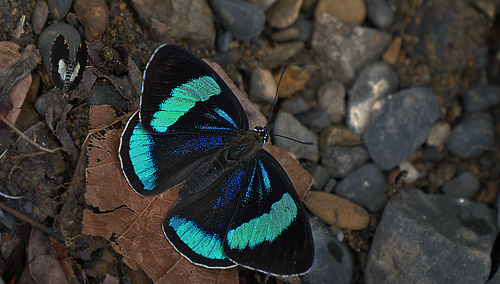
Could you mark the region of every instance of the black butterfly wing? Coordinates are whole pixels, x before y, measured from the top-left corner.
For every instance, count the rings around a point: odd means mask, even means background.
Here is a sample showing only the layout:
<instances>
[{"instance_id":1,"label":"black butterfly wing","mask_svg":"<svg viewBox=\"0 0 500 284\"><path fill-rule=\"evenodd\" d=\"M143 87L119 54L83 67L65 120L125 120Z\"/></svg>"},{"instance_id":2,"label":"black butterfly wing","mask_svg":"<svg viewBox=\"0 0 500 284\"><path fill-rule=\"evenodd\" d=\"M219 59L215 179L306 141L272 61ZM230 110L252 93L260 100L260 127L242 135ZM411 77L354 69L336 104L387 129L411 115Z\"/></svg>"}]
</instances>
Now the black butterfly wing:
<instances>
[{"instance_id":1,"label":"black butterfly wing","mask_svg":"<svg viewBox=\"0 0 500 284\"><path fill-rule=\"evenodd\" d=\"M76 58L75 58L73 63L72 64L74 65L74 69L71 75L70 80L68 87L68 90L73 90L77 88L79 84L83 77L83 73L86 67L88 58L88 52L87 45L85 41L82 41L76 52Z\"/></svg>"},{"instance_id":2,"label":"black butterfly wing","mask_svg":"<svg viewBox=\"0 0 500 284\"><path fill-rule=\"evenodd\" d=\"M65 74L66 72L66 67L69 61L69 49L66 41L63 35L59 34L54 41L52 45L50 56L51 70L51 77L54 84L57 88L62 89L64 85Z\"/></svg>"},{"instance_id":3,"label":"black butterfly wing","mask_svg":"<svg viewBox=\"0 0 500 284\"><path fill-rule=\"evenodd\" d=\"M140 125L135 117L129 121L121 139L120 154L123 171L133 189L143 195L154 195L170 189L186 180L195 169L220 149L230 143L240 132L248 130L248 123L245 112L236 97L218 75L204 62L181 47L172 45L165 45L158 48L149 62L145 72L139 117Z\"/></svg>"},{"instance_id":4,"label":"black butterfly wing","mask_svg":"<svg viewBox=\"0 0 500 284\"><path fill-rule=\"evenodd\" d=\"M170 189L184 182L190 174L211 156L220 148L229 143L228 136L217 136L192 133L192 134L187 133L172 135L156 135L145 130L139 121L139 116L137 111L129 121L122 135L119 150L119 155L123 172L129 183L135 191L144 196L149 196L158 194Z\"/></svg>"},{"instance_id":5,"label":"black butterfly wing","mask_svg":"<svg viewBox=\"0 0 500 284\"><path fill-rule=\"evenodd\" d=\"M224 243L224 251L228 259L242 266L275 275L298 275L306 273L311 267L314 257L314 248L311 230L303 205L286 173L272 155L261 149L256 158L252 159L248 170L250 174L248 184L244 190L231 220Z\"/></svg>"},{"instance_id":6,"label":"black butterfly wing","mask_svg":"<svg viewBox=\"0 0 500 284\"><path fill-rule=\"evenodd\" d=\"M248 130L248 122L244 111L239 101L217 73L206 63L183 48L175 45L164 45L156 50L146 69L144 77L140 116L143 127L149 132L161 134L188 132L207 132L219 135L234 135L238 132Z\"/></svg>"},{"instance_id":7,"label":"black butterfly wing","mask_svg":"<svg viewBox=\"0 0 500 284\"><path fill-rule=\"evenodd\" d=\"M240 165L222 175L214 182L205 189L194 194L189 195L176 202L171 208L167 214L163 222L163 230L167 238L177 251L195 264L211 268L225 268L235 266L235 264L226 258L223 249L223 241L232 216L237 208L238 201L241 195L241 189L246 186L248 178L245 165L241 164Z\"/></svg>"}]
</instances>

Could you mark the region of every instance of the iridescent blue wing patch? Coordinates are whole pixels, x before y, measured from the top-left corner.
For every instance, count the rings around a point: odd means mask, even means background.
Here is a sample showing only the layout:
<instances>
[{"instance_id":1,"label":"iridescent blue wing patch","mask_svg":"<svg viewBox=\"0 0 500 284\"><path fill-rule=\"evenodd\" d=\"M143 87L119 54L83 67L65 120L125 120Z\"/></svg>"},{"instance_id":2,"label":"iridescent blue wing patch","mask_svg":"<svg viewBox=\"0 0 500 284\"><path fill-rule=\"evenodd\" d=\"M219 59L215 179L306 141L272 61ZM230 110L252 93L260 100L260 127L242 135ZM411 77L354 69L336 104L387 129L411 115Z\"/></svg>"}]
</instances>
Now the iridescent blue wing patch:
<instances>
[{"instance_id":1,"label":"iridescent blue wing patch","mask_svg":"<svg viewBox=\"0 0 500 284\"><path fill-rule=\"evenodd\" d=\"M119 155L123 171L130 185L135 191L144 196L155 195L170 189L184 182L191 174L196 169L219 149L229 143L229 138L225 136L206 135L194 133L187 133L172 135L156 135L145 130L139 122L139 116L136 112L128 122L125 130L122 135L120 144Z\"/></svg>"},{"instance_id":2,"label":"iridescent blue wing patch","mask_svg":"<svg viewBox=\"0 0 500 284\"><path fill-rule=\"evenodd\" d=\"M272 155L261 149L256 158L252 160L248 169L249 179L242 191L240 199L228 228L224 244L224 252L229 259L242 266L276 275L297 275L306 273L312 265L314 253L313 241L310 227L302 203L286 173Z\"/></svg>"},{"instance_id":3,"label":"iridescent blue wing patch","mask_svg":"<svg viewBox=\"0 0 500 284\"><path fill-rule=\"evenodd\" d=\"M198 132L236 135L238 131L248 131L248 124L246 115L239 101L217 73L203 61L180 46L172 45L167 45L157 49L147 66L144 76L140 115L143 126L147 131L158 134L188 132Z\"/></svg>"},{"instance_id":4,"label":"iridescent blue wing patch","mask_svg":"<svg viewBox=\"0 0 500 284\"><path fill-rule=\"evenodd\" d=\"M231 217L234 213L240 197L241 191L248 179L244 166L241 165L220 177L211 185L205 189L181 199L172 206L163 222L163 230L167 238L177 251L194 263L203 266L213 268L226 268L236 266L233 262L227 259L223 250L223 243L227 229L230 223Z\"/></svg>"}]
</instances>

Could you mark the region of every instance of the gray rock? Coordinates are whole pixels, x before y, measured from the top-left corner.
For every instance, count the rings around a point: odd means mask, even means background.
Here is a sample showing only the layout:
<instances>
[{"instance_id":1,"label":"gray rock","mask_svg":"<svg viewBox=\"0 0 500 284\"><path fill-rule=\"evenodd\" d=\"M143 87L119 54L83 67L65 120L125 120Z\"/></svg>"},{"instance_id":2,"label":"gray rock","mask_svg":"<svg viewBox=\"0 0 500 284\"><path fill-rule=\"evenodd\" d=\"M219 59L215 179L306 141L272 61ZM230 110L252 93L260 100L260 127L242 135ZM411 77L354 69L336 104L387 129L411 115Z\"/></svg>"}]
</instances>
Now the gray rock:
<instances>
[{"instance_id":1,"label":"gray rock","mask_svg":"<svg viewBox=\"0 0 500 284\"><path fill-rule=\"evenodd\" d=\"M38 46L40 50L42 57L42 61L47 72L50 76L51 72L50 54L53 42L59 33L64 36L68 45L69 51L69 57L74 58L77 50L81 42L81 36L79 32L72 26L68 24L62 23L56 23L51 25L42 31L39 37L38 42Z\"/></svg>"},{"instance_id":2,"label":"gray rock","mask_svg":"<svg viewBox=\"0 0 500 284\"><path fill-rule=\"evenodd\" d=\"M337 180L333 178L330 178L325 185L324 189L323 189L324 191L329 193L333 193L334 190L337 184Z\"/></svg>"},{"instance_id":3,"label":"gray rock","mask_svg":"<svg viewBox=\"0 0 500 284\"><path fill-rule=\"evenodd\" d=\"M276 32L271 35L272 40L279 42L298 40L298 39L300 35L300 30L296 27L292 27L292 26Z\"/></svg>"},{"instance_id":4,"label":"gray rock","mask_svg":"<svg viewBox=\"0 0 500 284\"><path fill-rule=\"evenodd\" d=\"M458 156L464 158L476 157L483 153L486 147L492 146L495 139L495 129L492 117L487 113L474 113L469 117L462 121L453 128L449 138L447 147L449 151Z\"/></svg>"},{"instance_id":5,"label":"gray rock","mask_svg":"<svg viewBox=\"0 0 500 284\"><path fill-rule=\"evenodd\" d=\"M379 101L373 106L372 123L363 135L363 140L373 160L379 165L382 170L387 170L393 168L408 157L411 153L425 142L429 131L432 125L440 116L439 107L439 103L436 96L432 90L424 87L418 87L414 88L409 88L393 95L387 96Z\"/></svg>"},{"instance_id":6,"label":"gray rock","mask_svg":"<svg viewBox=\"0 0 500 284\"><path fill-rule=\"evenodd\" d=\"M309 110L303 113L296 115L296 118L305 126L312 130L315 130L322 129L326 128L332 124L331 118L327 112L325 110L321 109L315 109L313 110Z\"/></svg>"},{"instance_id":7,"label":"gray rock","mask_svg":"<svg viewBox=\"0 0 500 284\"><path fill-rule=\"evenodd\" d=\"M418 190L408 190L397 194L392 202L388 203L383 213L380 223L374 236L366 267L365 280L367 284L391 283L485 283L490 272L491 266L490 254L498 232L494 213L484 204L440 195L427 195Z\"/></svg>"},{"instance_id":8,"label":"gray rock","mask_svg":"<svg viewBox=\"0 0 500 284\"><path fill-rule=\"evenodd\" d=\"M314 24L314 30L312 42L312 46L323 65L323 67L327 77L339 79L342 83L348 83L354 79L357 71L363 66L379 58L391 41L391 37L389 33L365 27L351 25L341 21L334 16L328 13L321 13Z\"/></svg>"},{"instance_id":9,"label":"gray rock","mask_svg":"<svg viewBox=\"0 0 500 284\"><path fill-rule=\"evenodd\" d=\"M465 111L470 112L475 112L487 109L496 106L500 101L500 87L495 85L487 84L476 84L471 86L468 90L462 97L462 103Z\"/></svg>"},{"instance_id":10,"label":"gray rock","mask_svg":"<svg viewBox=\"0 0 500 284\"><path fill-rule=\"evenodd\" d=\"M325 224L316 217L310 217L309 220L313 234L315 250L315 255L313 264L309 272L301 277L304 284L325 283L344 284L348 284L352 283L354 267L354 263L352 253L350 249L346 244L339 241L333 236L330 234L329 229Z\"/></svg>"},{"instance_id":11,"label":"gray rock","mask_svg":"<svg viewBox=\"0 0 500 284\"><path fill-rule=\"evenodd\" d=\"M294 23L297 19L300 11L300 8L302 4L302 0L278 0L275 4L270 7L266 12L266 17L267 21L271 27L281 29L288 27Z\"/></svg>"},{"instance_id":12,"label":"gray rock","mask_svg":"<svg viewBox=\"0 0 500 284\"><path fill-rule=\"evenodd\" d=\"M298 95L296 95L283 102L280 109L285 111L293 115L301 113L306 111L311 107L309 102L305 100L302 96Z\"/></svg>"},{"instance_id":13,"label":"gray rock","mask_svg":"<svg viewBox=\"0 0 500 284\"><path fill-rule=\"evenodd\" d=\"M216 42L216 46L217 50L221 52L225 52L229 51L231 43L232 43L233 39L233 34L229 31L227 31L225 32L217 38Z\"/></svg>"},{"instance_id":14,"label":"gray rock","mask_svg":"<svg viewBox=\"0 0 500 284\"><path fill-rule=\"evenodd\" d=\"M291 28L292 27L298 28L300 32L298 37L297 40L303 41L307 41L311 38L313 30L313 26L311 22L303 19L298 19L292 24Z\"/></svg>"},{"instance_id":15,"label":"gray rock","mask_svg":"<svg viewBox=\"0 0 500 284\"><path fill-rule=\"evenodd\" d=\"M168 33L171 38L178 39L188 39L195 42L208 44L213 47L215 42L214 16L210 8L205 0L199 0L185 1L181 0L159 1L151 1L131 0L131 4L141 22L147 27L151 27L153 18L165 24L169 29Z\"/></svg>"},{"instance_id":16,"label":"gray rock","mask_svg":"<svg viewBox=\"0 0 500 284\"><path fill-rule=\"evenodd\" d=\"M367 151L361 146L347 147L349 146L330 146L321 152L322 161L322 165L326 168L330 176L337 178L341 178L345 177L356 169L363 165L369 160L369 156Z\"/></svg>"},{"instance_id":17,"label":"gray rock","mask_svg":"<svg viewBox=\"0 0 500 284\"><path fill-rule=\"evenodd\" d=\"M338 184L335 189L335 194L352 201L362 206L372 212L377 212L382 210L386 204L388 200L384 193L388 190L388 187L385 178L380 169L374 164L369 163L363 166L354 171L341 181Z\"/></svg>"},{"instance_id":18,"label":"gray rock","mask_svg":"<svg viewBox=\"0 0 500 284\"><path fill-rule=\"evenodd\" d=\"M313 187L319 190L322 190L330 178L328 173L326 169L320 165L316 165L313 170L312 173L313 179L314 177Z\"/></svg>"},{"instance_id":19,"label":"gray rock","mask_svg":"<svg viewBox=\"0 0 500 284\"><path fill-rule=\"evenodd\" d=\"M318 96L318 100L319 106L327 112L330 116L331 121L336 124L341 122L345 116L346 110L345 99L346 91L344 85L338 81L333 81L324 85L319 89Z\"/></svg>"},{"instance_id":20,"label":"gray rock","mask_svg":"<svg viewBox=\"0 0 500 284\"><path fill-rule=\"evenodd\" d=\"M306 159L315 162L319 160L318 138L292 115L284 111L279 111L276 116L273 129L273 133L288 137L303 142L312 142L314 145L309 145L303 144L279 137L273 136L274 143L285 150L294 154L297 159Z\"/></svg>"},{"instance_id":21,"label":"gray rock","mask_svg":"<svg viewBox=\"0 0 500 284\"><path fill-rule=\"evenodd\" d=\"M51 16L56 20L60 20L64 18L69 11L73 3L73 0L47 0L47 2Z\"/></svg>"},{"instance_id":22,"label":"gray rock","mask_svg":"<svg viewBox=\"0 0 500 284\"><path fill-rule=\"evenodd\" d=\"M243 41L248 41L257 36L261 33L264 27L265 17L263 10L251 3L239 0L212 0L211 4L218 18L226 29L232 32L236 39Z\"/></svg>"},{"instance_id":23,"label":"gray rock","mask_svg":"<svg viewBox=\"0 0 500 284\"><path fill-rule=\"evenodd\" d=\"M389 29L392 24L394 20L394 14L390 7L387 4L385 0L365 0L366 4L367 13L367 17L373 24L375 26L380 29L385 30Z\"/></svg>"},{"instance_id":24,"label":"gray rock","mask_svg":"<svg viewBox=\"0 0 500 284\"><path fill-rule=\"evenodd\" d=\"M247 2L251 2L252 3L264 11L265 11L277 1L278 0L250 0Z\"/></svg>"},{"instance_id":25,"label":"gray rock","mask_svg":"<svg viewBox=\"0 0 500 284\"><path fill-rule=\"evenodd\" d=\"M480 181L472 171L465 171L455 178L447 182L443 186L443 192L448 195L454 197L461 197L469 199L476 195L480 188Z\"/></svg>"},{"instance_id":26,"label":"gray rock","mask_svg":"<svg viewBox=\"0 0 500 284\"><path fill-rule=\"evenodd\" d=\"M398 76L390 65L382 61L378 61L366 66L360 73L353 85L351 93L348 98L346 123L357 135L361 134L365 131L369 124L373 106L377 100L396 90L398 86Z\"/></svg>"},{"instance_id":27,"label":"gray rock","mask_svg":"<svg viewBox=\"0 0 500 284\"><path fill-rule=\"evenodd\" d=\"M92 88L95 94L85 99L85 102L90 105L112 105L117 107L124 111L128 110L128 103L113 86L109 85L101 85L95 84Z\"/></svg>"},{"instance_id":28,"label":"gray rock","mask_svg":"<svg viewBox=\"0 0 500 284\"><path fill-rule=\"evenodd\" d=\"M35 2L35 6L31 18L32 23L35 34L40 34L48 18L49 8L48 10L48 5L45 1L39 0Z\"/></svg>"},{"instance_id":29,"label":"gray rock","mask_svg":"<svg viewBox=\"0 0 500 284\"><path fill-rule=\"evenodd\" d=\"M277 88L277 85L272 74L270 70L258 68L252 72L250 80L249 97L252 101L257 102L261 102L272 103L274 100Z\"/></svg>"}]
</instances>

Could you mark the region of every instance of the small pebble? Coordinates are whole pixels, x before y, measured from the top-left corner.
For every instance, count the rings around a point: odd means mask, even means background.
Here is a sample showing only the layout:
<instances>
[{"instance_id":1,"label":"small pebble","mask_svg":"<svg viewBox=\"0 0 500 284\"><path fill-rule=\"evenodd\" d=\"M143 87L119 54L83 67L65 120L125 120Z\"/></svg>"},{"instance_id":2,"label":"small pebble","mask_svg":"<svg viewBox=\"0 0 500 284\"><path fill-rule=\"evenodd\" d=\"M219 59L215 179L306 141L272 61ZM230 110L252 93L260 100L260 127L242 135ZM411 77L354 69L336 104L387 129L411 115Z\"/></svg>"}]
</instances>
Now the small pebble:
<instances>
[{"instance_id":1,"label":"small pebble","mask_svg":"<svg viewBox=\"0 0 500 284\"><path fill-rule=\"evenodd\" d=\"M325 186L323 190L324 191L328 193L333 193L335 188L337 184L337 180L333 178L330 178L325 185Z\"/></svg>"},{"instance_id":2,"label":"small pebble","mask_svg":"<svg viewBox=\"0 0 500 284\"><path fill-rule=\"evenodd\" d=\"M328 173L325 168L319 165L316 165L313 170L312 173L313 179L314 177L313 188L314 188L318 190L322 190L330 178Z\"/></svg>"},{"instance_id":3,"label":"small pebble","mask_svg":"<svg viewBox=\"0 0 500 284\"><path fill-rule=\"evenodd\" d=\"M425 142L429 131L434 122L440 117L439 104L438 100L435 94L431 89L422 87L415 87L403 90L393 95L387 96L379 101L373 106L372 120L370 127L363 133L363 141L369 152L372 159L384 170L389 170L396 166L403 161L415 150Z\"/></svg>"},{"instance_id":4,"label":"small pebble","mask_svg":"<svg viewBox=\"0 0 500 284\"><path fill-rule=\"evenodd\" d=\"M386 49L392 40L391 35L383 31L365 27L352 25L342 21L329 13L321 13L314 23L314 31L312 41L312 47L321 63L322 71L324 75L331 78L335 78L343 83L350 83L356 76L357 71L365 65L378 59Z\"/></svg>"},{"instance_id":5,"label":"small pebble","mask_svg":"<svg viewBox=\"0 0 500 284\"><path fill-rule=\"evenodd\" d=\"M305 44L301 41L295 41L293 42L289 42L279 45L271 50L267 56L265 63L268 68L274 68L279 66L283 66L286 63L288 63L288 60L296 55L304 49ZM289 66L291 67L286 71L284 76L289 73L293 66ZM286 87L283 83L279 90ZM280 71L278 76L282 74Z\"/></svg>"},{"instance_id":6,"label":"small pebble","mask_svg":"<svg viewBox=\"0 0 500 284\"><path fill-rule=\"evenodd\" d=\"M324 129L328 127L332 124L332 122L329 115L325 110L321 109L312 109L314 110L309 110L303 113L296 115L296 118L305 126L312 130L317 130Z\"/></svg>"},{"instance_id":7,"label":"small pebble","mask_svg":"<svg viewBox=\"0 0 500 284\"><path fill-rule=\"evenodd\" d=\"M322 150L330 146L352 146L357 145L362 143L361 136L357 135L345 126L341 125L335 125L329 127L321 132L320 139L320 149Z\"/></svg>"},{"instance_id":8,"label":"small pebble","mask_svg":"<svg viewBox=\"0 0 500 284\"><path fill-rule=\"evenodd\" d=\"M335 194L352 201L362 206L372 212L378 212L383 209L388 200L384 193L388 190L388 187L385 178L380 169L374 164L369 163L359 168L351 173L341 181L338 184L335 189Z\"/></svg>"},{"instance_id":9,"label":"small pebble","mask_svg":"<svg viewBox=\"0 0 500 284\"><path fill-rule=\"evenodd\" d=\"M302 3L302 0L278 0L275 4L270 7L266 12L266 17L271 27L281 29L288 27L293 24L298 17Z\"/></svg>"},{"instance_id":10,"label":"small pebble","mask_svg":"<svg viewBox=\"0 0 500 284\"><path fill-rule=\"evenodd\" d=\"M385 0L365 0L366 4L367 14L368 19L372 22L374 26L380 29L386 30L390 28L394 20L394 14L391 9L388 5Z\"/></svg>"},{"instance_id":11,"label":"small pebble","mask_svg":"<svg viewBox=\"0 0 500 284\"><path fill-rule=\"evenodd\" d=\"M225 28L233 33L235 38L241 41L248 41L259 35L263 31L265 20L265 15L262 9L249 2L238 0L213 0L211 3L215 13Z\"/></svg>"},{"instance_id":12,"label":"small pebble","mask_svg":"<svg viewBox=\"0 0 500 284\"><path fill-rule=\"evenodd\" d=\"M399 57L401 49L402 42L402 38L400 36L396 36L394 39L383 54L382 56L382 60L393 66L395 65Z\"/></svg>"},{"instance_id":13,"label":"small pebble","mask_svg":"<svg viewBox=\"0 0 500 284\"><path fill-rule=\"evenodd\" d=\"M272 103L274 100L277 88L275 80L270 70L258 68L252 72L250 80L249 95L250 99L255 102L261 102Z\"/></svg>"},{"instance_id":14,"label":"small pebble","mask_svg":"<svg viewBox=\"0 0 500 284\"><path fill-rule=\"evenodd\" d=\"M298 91L304 88L311 75L311 71L306 69L302 69L297 67L290 66L283 75L278 95L281 98L287 98L291 96ZM275 74L275 81L278 82L282 72L281 71Z\"/></svg>"},{"instance_id":15,"label":"small pebble","mask_svg":"<svg viewBox=\"0 0 500 284\"><path fill-rule=\"evenodd\" d=\"M324 85L319 89L318 96L318 100L319 106L327 112L330 116L330 120L335 124L340 123L343 119L345 115L346 111L345 101L346 91L344 85L338 81L333 81Z\"/></svg>"},{"instance_id":16,"label":"small pebble","mask_svg":"<svg viewBox=\"0 0 500 284\"><path fill-rule=\"evenodd\" d=\"M265 11L275 3L276 3L277 0L251 0L247 1L249 2L260 8L263 11Z\"/></svg>"},{"instance_id":17,"label":"small pebble","mask_svg":"<svg viewBox=\"0 0 500 284\"><path fill-rule=\"evenodd\" d=\"M73 4L73 0L47 0L48 5L51 16L56 20L60 20L64 18L69 11L70 9ZM36 2L40 2L42 1L38 1Z\"/></svg>"},{"instance_id":18,"label":"small pebble","mask_svg":"<svg viewBox=\"0 0 500 284\"><path fill-rule=\"evenodd\" d=\"M40 34L48 18L49 9L48 6L47 2L42 0L37 0L35 5L31 19L32 19L33 30L37 35Z\"/></svg>"},{"instance_id":19,"label":"small pebble","mask_svg":"<svg viewBox=\"0 0 500 284\"><path fill-rule=\"evenodd\" d=\"M295 95L289 99L285 100L282 104L280 109L294 115L297 114L307 111L310 107L310 103L303 98L303 97L299 95Z\"/></svg>"},{"instance_id":20,"label":"small pebble","mask_svg":"<svg viewBox=\"0 0 500 284\"><path fill-rule=\"evenodd\" d=\"M366 8L365 1L361 0L321 0L317 3L315 14L317 19L323 12L327 12L341 20L347 23L355 25L360 25L364 22L366 15Z\"/></svg>"},{"instance_id":21,"label":"small pebble","mask_svg":"<svg viewBox=\"0 0 500 284\"><path fill-rule=\"evenodd\" d=\"M353 282L354 261L351 248L344 242L338 240L331 234L327 225L316 217L309 217L309 220L314 240L314 260L311 269L304 275L300 276L301 283L306 284L326 283L345 284L349 284ZM292 278L290 276L287 281Z\"/></svg>"},{"instance_id":22,"label":"small pebble","mask_svg":"<svg viewBox=\"0 0 500 284\"><path fill-rule=\"evenodd\" d=\"M271 35L272 40L280 42L295 40L299 39L300 33L300 29L292 26L292 27L287 28L276 32Z\"/></svg>"},{"instance_id":23,"label":"small pebble","mask_svg":"<svg viewBox=\"0 0 500 284\"><path fill-rule=\"evenodd\" d=\"M475 112L485 110L492 107L496 106L500 101L500 87L495 85L487 84L476 84L471 86L468 90L462 97L462 104L465 111L469 112Z\"/></svg>"},{"instance_id":24,"label":"small pebble","mask_svg":"<svg viewBox=\"0 0 500 284\"><path fill-rule=\"evenodd\" d=\"M231 44L233 40L233 34L229 31L227 31L217 38L216 45L217 50L221 52L225 52L229 51Z\"/></svg>"},{"instance_id":25,"label":"small pebble","mask_svg":"<svg viewBox=\"0 0 500 284\"><path fill-rule=\"evenodd\" d=\"M382 61L378 61L370 64L363 69L355 81L348 99L346 123L356 134L362 134L366 129L370 123L370 119L373 106L378 100L397 89L399 82L397 75L392 67L388 64Z\"/></svg>"},{"instance_id":26,"label":"small pebble","mask_svg":"<svg viewBox=\"0 0 500 284\"><path fill-rule=\"evenodd\" d=\"M480 182L476 175L471 171L465 171L459 175L455 178L447 182L443 186L443 192L447 195L455 197L461 197L465 198L470 199L475 196L478 192L480 188Z\"/></svg>"},{"instance_id":27,"label":"small pebble","mask_svg":"<svg viewBox=\"0 0 500 284\"><path fill-rule=\"evenodd\" d=\"M491 114L479 112L473 114L456 125L453 128L449 137L447 147L449 151L458 156L464 158L470 158L479 156L489 147L493 145L495 138L495 128Z\"/></svg>"},{"instance_id":28,"label":"small pebble","mask_svg":"<svg viewBox=\"0 0 500 284\"><path fill-rule=\"evenodd\" d=\"M323 150L321 153L322 160L321 163L327 170L330 176L337 178L344 178L356 169L365 164L369 160L369 156L367 151L361 146L347 147L349 146L330 146Z\"/></svg>"},{"instance_id":29,"label":"small pebble","mask_svg":"<svg viewBox=\"0 0 500 284\"><path fill-rule=\"evenodd\" d=\"M273 133L285 136L300 141L313 143L313 145L308 145L295 142L287 139L274 136L273 139L274 143L285 150L294 154L297 159L306 159L315 162L319 161L319 152L317 138L312 132L303 125L292 115L284 111L278 111L274 124Z\"/></svg>"},{"instance_id":30,"label":"small pebble","mask_svg":"<svg viewBox=\"0 0 500 284\"><path fill-rule=\"evenodd\" d=\"M426 143L430 146L441 147L444 145L450 134L450 130L451 128L449 123L445 122L436 122L431 128L427 137L427 139Z\"/></svg>"},{"instance_id":31,"label":"small pebble","mask_svg":"<svg viewBox=\"0 0 500 284\"><path fill-rule=\"evenodd\" d=\"M420 176L419 170L411 163L407 161L404 161L400 163L399 166L400 171L406 171L407 173L405 180L404 178L404 183L409 184L416 182Z\"/></svg>"},{"instance_id":32,"label":"small pebble","mask_svg":"<svg viewBox=\"0 0 500 284\"><path fill-rule=\"evenodd\" d=\"M75 0L73 6L76 14L79 20L84 27L84 34L87 41L91 41L96 39L100 39L105 31L109 21L109 9L107 3L103 0Z\"/></svg>"},{"instance_id":33,"label":"small pebble","mask_svg":"<svg viewBox=\"0 0 500 284\"><path fill-rule=\"evenodd\" d=\"M300 32L298 37L297 40L303 41L307 41L311 38L313 30L313 26L311 22L303 19L298 19L293 23L292 27L298 28Z\"/></svg>"},{"instance_id":34,"label":"small pebble","mask_svg":"<svg viewBox=\"0 0 500 284\"><path fill-rule=\"evenodd\" d=\"M304 203L307 209L327 224L334 225L342 229L349 230L361 230L367 227L369 223L370 217L367 211L360 206L348 200L335 195L320 191L311 191L305 196Z\"/></svg>"}]
</instances>

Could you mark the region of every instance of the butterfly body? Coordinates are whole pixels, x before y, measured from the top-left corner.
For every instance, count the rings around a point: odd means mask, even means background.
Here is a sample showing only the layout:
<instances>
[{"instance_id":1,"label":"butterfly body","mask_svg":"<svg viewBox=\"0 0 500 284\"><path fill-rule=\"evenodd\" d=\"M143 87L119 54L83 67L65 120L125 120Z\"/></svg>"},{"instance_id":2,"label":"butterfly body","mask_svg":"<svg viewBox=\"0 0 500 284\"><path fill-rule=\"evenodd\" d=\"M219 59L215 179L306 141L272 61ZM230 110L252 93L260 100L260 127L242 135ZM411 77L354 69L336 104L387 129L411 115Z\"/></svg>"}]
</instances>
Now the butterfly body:
<instances>
[{"instance_id":1,"label":"butterfly body","mask_svg":"<svg viewBox=\"0 0 500 284\"><path fill-rule=\"evenodd\" d=\"M169 210L162 224L165 236L177 251L192 262L210 268L228 268L238 265L276 275L298 275L307 272L312 264L314 252L311 231L303 206L288 176L274 157L262 148L267 139L268 131L267 126L249 130L248 120L241 104L223 80L204 62L181 47L166 45L157 49L145 71L140 110L131 117L122 135L120 147L120 158L123 171L131 187L140 194L146 196L155 195L185 183L179 192L179 200Z\"/></svg>"},{"instance_id":2,"label":"butterfly body","mask_svg":"<svg viewBox=\"0 0 500 284\"><path fill-rule=\"evenodd\" d=\"M87 47L85 43L81 43L74 58L70 58L68 45L63 35L59 34L54 41L51 51L51 75L54 85L58 88L66 92L76 89L82 78L87 63L88 53Z\"/></svg>"}]
</instances>

